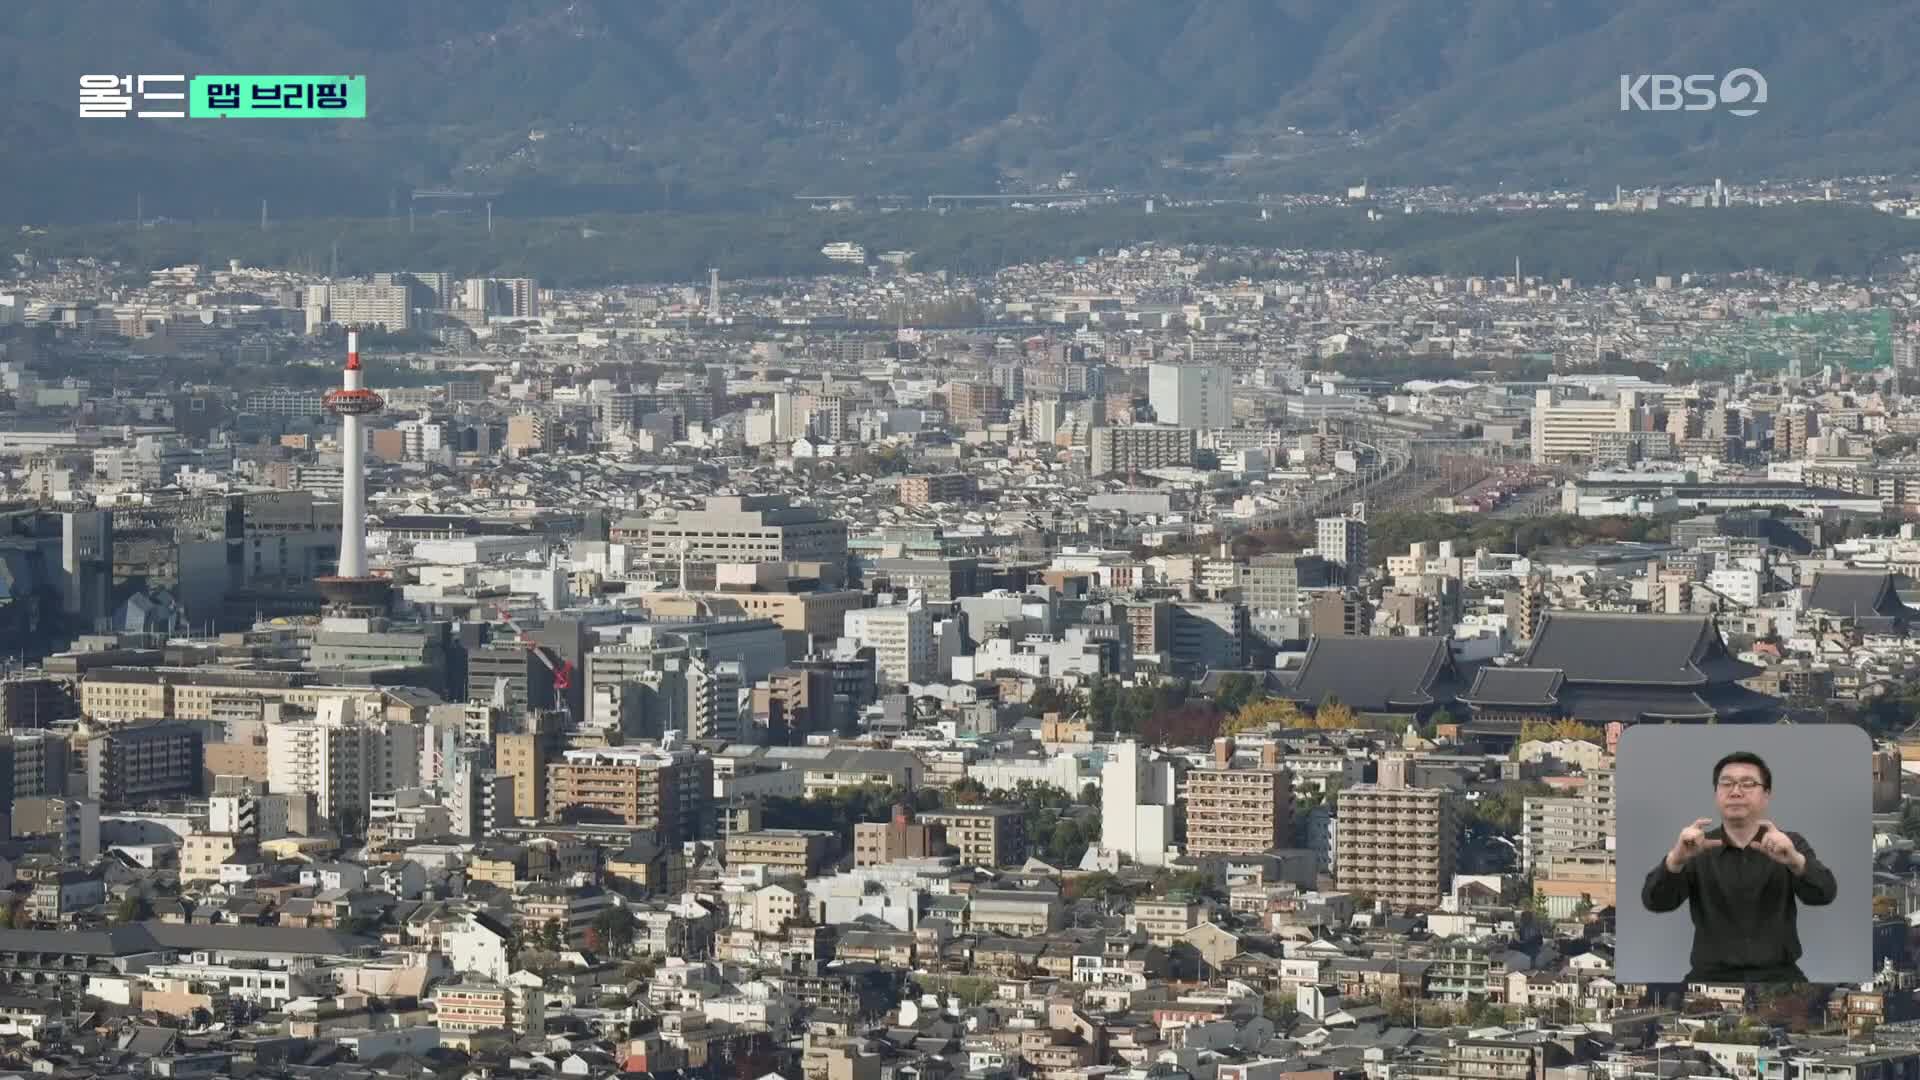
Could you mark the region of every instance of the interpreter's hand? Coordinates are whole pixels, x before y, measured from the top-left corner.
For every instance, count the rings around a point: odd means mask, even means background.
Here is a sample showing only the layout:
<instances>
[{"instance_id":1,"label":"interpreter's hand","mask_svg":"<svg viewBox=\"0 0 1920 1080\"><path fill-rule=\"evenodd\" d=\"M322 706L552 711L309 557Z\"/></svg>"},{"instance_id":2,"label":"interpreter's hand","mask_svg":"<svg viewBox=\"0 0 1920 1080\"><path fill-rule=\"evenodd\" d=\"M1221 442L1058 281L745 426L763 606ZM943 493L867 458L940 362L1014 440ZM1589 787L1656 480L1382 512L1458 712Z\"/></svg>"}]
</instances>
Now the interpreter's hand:
<instances>
[{"instance_id":1,"label":"interpreter's hand","mask_svg":"<svg viewBox=\"0 0 1920 1080\"><path fill-rule=\"evenodd\" d=\"M1667 863L1670 869L1677 870L1701 854L1724 846L1724 840L1711 839L1706 835L1708 827L1712 824L1712 818L1699 818L1681 831L1673 848L1667 856Z\"/></svg>"},{"instance_id":2,"label":"interpreter's hand","mask_svg":"<svg viewBox=\"0 0 1920 1080\"><path fill-rule=\"evenodd\" d=\"M1797 849L1788 833L1769 821L1763 821L1764 833L1758 842L1759 849L1772 860L1797 872L1804 865L1804 857Z\"/></svg>"}]
</instances>

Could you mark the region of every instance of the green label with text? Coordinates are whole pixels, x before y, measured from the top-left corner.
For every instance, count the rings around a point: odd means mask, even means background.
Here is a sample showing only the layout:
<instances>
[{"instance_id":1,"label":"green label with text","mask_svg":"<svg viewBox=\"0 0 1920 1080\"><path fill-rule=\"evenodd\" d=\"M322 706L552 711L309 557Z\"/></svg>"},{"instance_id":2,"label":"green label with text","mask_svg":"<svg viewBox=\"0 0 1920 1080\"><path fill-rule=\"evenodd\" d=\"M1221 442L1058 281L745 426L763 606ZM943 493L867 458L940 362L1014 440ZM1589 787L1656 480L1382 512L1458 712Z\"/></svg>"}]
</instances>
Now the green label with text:
<instances>
[{"instance_id":1,"label":"green label with text","mask_svg":"<svg viewBox=\"0 0 1920 1080\"><path fill-rule=\"evenodd\" d=\"M189 116L195 118L364 118L366 114L366 89L364 75L204 75L191 78L189 94Z\"/></svg>"}]
</instances>

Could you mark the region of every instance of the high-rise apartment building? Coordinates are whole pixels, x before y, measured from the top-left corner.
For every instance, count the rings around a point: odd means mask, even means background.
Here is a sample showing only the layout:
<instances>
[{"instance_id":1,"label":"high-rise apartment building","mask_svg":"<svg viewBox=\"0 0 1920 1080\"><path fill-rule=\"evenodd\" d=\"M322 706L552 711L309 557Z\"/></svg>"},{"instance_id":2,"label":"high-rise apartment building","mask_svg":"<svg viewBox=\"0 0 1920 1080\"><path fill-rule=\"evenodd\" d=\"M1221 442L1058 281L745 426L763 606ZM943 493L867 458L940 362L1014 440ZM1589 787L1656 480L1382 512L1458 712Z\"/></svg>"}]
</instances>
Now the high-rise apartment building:
<instances>
[{"instance_id":1,"label":"high-rise apartment building","mask_svg":"<svg viewBox=\"0 0 1920 1080\"><path fill-rule=\"evenodd\" d=\"M1367 524L1362 514L1355 513L1341 516L1316 519L1316 551L1320 557L1337 569L1340 585L1359 585L1368 565L1369 553Z\"/></svg>"},{"instance_id":2,"label":"high-rise apartment building","mask_svg":"<svg viewBox=\"0 0 1920 1080\"><path fill-rule=\"evenodd\" d=\"M267 726L269 788L275 793L305 793L313 796L317 812L325 819L336 820L343 814L365 815L369 803L368 770L369 731L358 722L352 700L340 698L323 701L313 721L273 723Z\"/></svg>"},{"instance_id":3,"label":"high-rise apartment building","mask_svg":"<svg viewBox=\"0 0 1920 1080\"><path fill-rule=\"evenodd\" d=\"M1227 737L1215 741L1212 765L1188 770L1181 788L1186 815L1186 853L1196 856L1246 856L1292 845L1292 772L1278 764L1277 744L1263 744L1259 766L1235 766L1235 742Z\"/></svg>"},{"instance_id":4,"label":"high-rise apartment building","mask_svg":"<svg viewBox=\"0 0 1920 1080\"><path fill-rule=\"evenodd\" d=\"M1335 833L1335 870L1337 887L1343 891L1363 891L1400 909L1437 909L1449 891L1457 860L1459 832L1453 795L1445 789L1404 787L1404 768L1391 772L1382 764L1383 783L1344 787L1339 794Z\"/></svg>"},{"instance_id":5,"label":"high-rise apartment building","mask_svg":"<svg viewBox=\"0 0 1920 1080\"><path fill-rule=\"evenodd\" d=\"M657 843L672 848L711 832L712 760L687 750L641 745L570 750L548 766L548 815L559 819L575 811L596 817L609 815L633 827L654 831Z\"/></svg>"},{"instance_id":6,"label":"high-rise apartment building","mask_svg":"<svg viewBox=\"0 0 1920 1080\"><path fill-rule=\"evenodd\" d=\"M194 725L173 721L151 721L110 728L91 736L87 744L88 797L107 807L131 805L162 797L196 794L202 782L202 734Z\"/></svg>"},{"instance_id":7,"label":"high-rise apartment building","mask_svg":"<svg viewBox=\"0 0 1920 1080\"><path fill-rule=\"evenodd\" d=\"M527 278L499 279L499 286L504 290L507 309L504 313L516 318L538 318L542 315L538 280Z\"/></svg>"},{"instance_id":8,"label":"high-rise apartment building","mask_svg":"<svg viewBox=\"0 0 1920 1080\"><path fill-rule=\"evenodd\" d=\"M1335 572L1322 556L1293 553L1254 556L1239 572L1244 604L1255 614L1265 612L1296 617L1305 613L1308 598L1302 591L1330 586Z\"/></svg>"},{"instance_id":9,"label":"high-rise apartment building","mask_svg":"<svg viewBox=\"0 0 1920 1080\"><path fill-rule=\"evenodd\" d=\"M845 617L845 636L858 647L875 649L878 676L882 682L892 685L924 683L934 678L935 648L931 612L918 605L881 607L848 612Z\"/></svg>"},{"instance_id":10,"label":"high-rise apartment building","mask_svg":"<svg viewBox=\"0 0 1920 1080\"><path fill-rule=\"evenodd\" d=\"M1612 767L1587 770L1580 792L1568 797L1530 797L1524 800L1522 823L1522 858L1525 872L1533 873L1548 863L1582 848L1609 848L1616 829L1615 776Z\"/></svg>"},{"instance_id":11,"label":"high-rise apartment building","mask_svg":"<svg viewBox=\"0 0 1920 1080\"><path fill-rule=\"evenodd\" d=\"M1097 426L1090 431L1090 472L1094 477L1162 468L1191 466L1197 442L1193 428L1147 425Z\"/></svg>"},{"instance_id":12,"label":"high-rise apartment building","mask_svg":"<svg viewBox=\"0 0 1920 1080\"><path fill-rule=\"evenodd\" d=\"M991 423L1003 422L1006 417L1005 398L1000 387L990 382L954 382L949 385L947 398L949 419L954 428L977 429Z\"/></svg>"},{"instance_id":13,"label":"high-rise apartment building","mask_svg":"<svg viewBox=\"0 0 1920 1080\"><path fill-rule=\"evenodd\" d=\"M380 326L390 333L404 332L412 326L409 290L405 284L372 284L347 282L310 286L307 293L308 333L314 333L328 323L352 327ZM321 321L315 326L314 315L318 309Z\"/></svg>"}]
</instances>

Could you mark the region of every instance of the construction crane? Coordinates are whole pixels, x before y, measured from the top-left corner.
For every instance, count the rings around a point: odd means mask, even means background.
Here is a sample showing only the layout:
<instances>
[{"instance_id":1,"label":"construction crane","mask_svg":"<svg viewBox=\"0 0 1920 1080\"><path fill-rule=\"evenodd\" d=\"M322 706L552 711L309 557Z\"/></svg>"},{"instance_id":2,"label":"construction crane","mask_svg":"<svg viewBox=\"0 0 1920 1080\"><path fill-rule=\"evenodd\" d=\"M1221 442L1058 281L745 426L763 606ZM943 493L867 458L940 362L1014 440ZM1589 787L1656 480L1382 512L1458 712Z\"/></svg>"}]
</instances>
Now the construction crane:
<instances>
[{"instance_id":1,"label":"construction crane","mask_svg":"<svg viewBox=\"0 0 1920 1080\"><path fill-rule=\"evenodd\" d=\"M560 709L571 721L571 713L566 692L572 688L575 669L575 665L551 648L533 639L513 618L504 606L495 608L499 621L515 633L517 642L541 661L552 674L553 684Z\"/></svg>"}]
</instances>

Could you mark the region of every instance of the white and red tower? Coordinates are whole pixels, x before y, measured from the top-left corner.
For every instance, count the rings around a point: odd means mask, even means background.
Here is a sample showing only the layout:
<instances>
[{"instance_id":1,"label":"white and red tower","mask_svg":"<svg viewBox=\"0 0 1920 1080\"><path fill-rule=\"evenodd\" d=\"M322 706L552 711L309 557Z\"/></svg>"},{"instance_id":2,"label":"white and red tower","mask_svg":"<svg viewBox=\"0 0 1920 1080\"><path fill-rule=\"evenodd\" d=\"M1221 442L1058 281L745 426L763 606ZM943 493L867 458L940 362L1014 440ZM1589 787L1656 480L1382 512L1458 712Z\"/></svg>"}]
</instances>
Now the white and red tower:
<instances>
[{"instance_id":1,"label":"white and red tower","mask_svg":"<svg viewBox=\"0 0 1920 1080\"><path fill-rule=\"evenodd\" d=\"M342 525L337 574L315 582L334 614L384 615L390 599L391 583L387 578L369 576L366 554L366 483L364 418L384 410L384 399L364 385L356 331L348 331L348 353L341 388L326 393L323 406L329 414L340 417L343 474Z\"/></svg>"}]
</instances>

